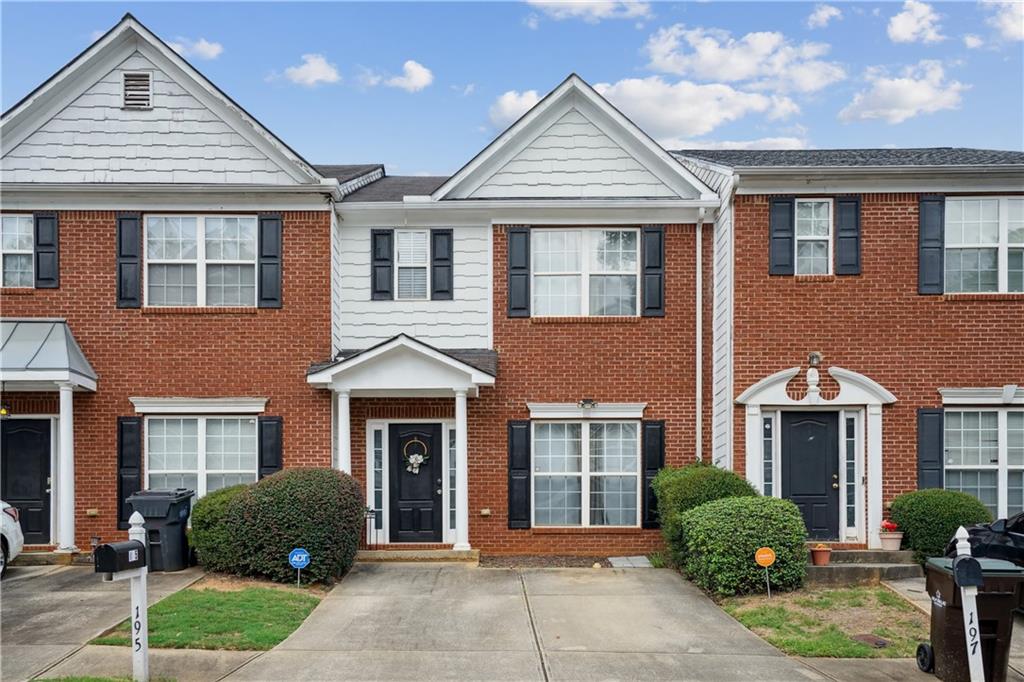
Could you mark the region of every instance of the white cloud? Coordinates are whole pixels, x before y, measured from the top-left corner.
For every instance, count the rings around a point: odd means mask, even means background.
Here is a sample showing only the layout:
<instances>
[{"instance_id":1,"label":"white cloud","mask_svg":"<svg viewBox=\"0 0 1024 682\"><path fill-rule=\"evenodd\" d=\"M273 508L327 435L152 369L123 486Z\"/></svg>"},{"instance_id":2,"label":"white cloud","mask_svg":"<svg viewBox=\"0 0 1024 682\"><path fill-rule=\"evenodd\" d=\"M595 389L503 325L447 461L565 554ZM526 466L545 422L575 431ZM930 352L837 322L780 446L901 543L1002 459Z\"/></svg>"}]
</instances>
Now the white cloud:
<instances>
[{"instance_id":1,"label":"white cloud","mask_svg":"<svg viewBox=\"0 0 1024 682\"><path fill-rule=\"evenodd\" d=\"M657 75L641 79L624 79L612 84L604 83L595 85L595 89L612 102L644 130L659 140L684 139L707 134L719 126L753 113L763 114L770 119L780 119L799 112L799 106L787 97L740 91L726 84L698 84L687 81L669 83Z\"/></svg>"},{"instance_id":2,"label":"white cloud","mask_svg":"<svg viewBox=\"0 0 1024 682\"><path fill-rule=\"evenodd\" d=\"M359 66L356 80L362 87L374 87L378 85L382 82L384 77L378 73L364 66Z\"/></svg>"},{"instance_id":3,"label":"white cloud","mask_svg":"<svg viewBox=\"0 0 1024 682\"><path fill-rule=\"evenodd\" d=\"M806 22L807 28L824 28L834 19L838 20L842 18L842 13L840 9L834 6L823 4L817 4L813 12L808 17Z\"/></svg>"},{"instance_id":4,"label":"white cloud","mask_svg":"<svg viewBox=\"0 0 1024 682\"><path fill-rule=\"evenodd\" d=\"M625 19L646 18L651 16L651 8L650 3L630 0L528 0L528 4L536 8L555 20L580 19L588 23L597 23L606 19ZM536 28L536 20L531 24L526 24L531 28Z\"/></svg>"},{"instance_id":5,"label":"white cloud","mask_svg":"<svg viewBox=\"0 0 1024 682\"><path fill-rule=\"evenodd\" d=\"M987 18L986 22L997 30L1002 38L1009 40L1024 40L1024 3L1019 0L984 0L985 7L995 12Z\"/></svg>"},{"instance_id":6,"label":"white cloud","mask_svg":"<svg viewBox=\"0 0 1024 682\"><path fill-rule=\"evenodd\" d=\"M980 36L973 34L965 34L963 37L963 41L965 46L970 49L976 49L982 47L984 44L984 40Z\"/></svg>"},{"instance_id":7,"label":"white cloud","mask_svg":"<svg viewBox=\"0 0 1024 682\"><path fill-rule=\"evenodd\" d=\"M411 93L420 91L432 84L434 77L430 69L413 60L406 60L403 66L403 74L400 76L394 76L383 82L386 86L399 88Z\"/></svg>"},{"instance_id":8,"label":"white cloud","mask_svg":"<svg viewBox=\"0 0 1024 682\"><path fill-rule=\"evenodd\" d=\"M538 30L540 23L540 16L535 13L532 13L523 19L523 24L531 30Z\"/></svg>"},{"instance_id":9,"label":"white cloud","mask_svg":"<svg viewBox=\"0 0 1024 682\"><path fill-rule=\"evenodd\" d=\"M540 101L540 96L536 90L531 90L520 92L511 89L498 97L489 109L489 118L492 125L497 129L504 129L525 113Z\"/></svg>"},{"instance_id":10,"label":"white cloud","mask_svg":"<svg viewBox=\"0 0 1024 682\"><path fill-rule=\"evenodd\" d=\"M753 89L795 90L801 92L814 92L846 77L845 70L837 63L819 59L829 52L830 46L823 43L806 42L798 44L790 43L783 34L776 32L751 32L736 40L728 32L720 29L688 28L679 23L651 34L645 47L650 60L648 67L661 72L692 76L701 80L732 82L747 82Z\"/></svg>"},{"instance_id":11,"label":"white cloud","mask_svg":"<svg viewBox=\"0 0 1024 682\"><path fill-rule=\"evenodd\" d=\"M890 18L887 29L888 35L892 41L899 43L921 42L928 43L936 42L946 39L941 33L941 27L939 23L940 15L936 13L931 5L917 0L906 0L903 5L903 11Z\"/></svg>"},{"instance_id":12,"label":"white cloud","mask_svg":"<svg viewBox=\"0 0 1024 682\"><path fill-rule=\"evenodd\" d=\"M718 149L733 150L782 149L808 149L808 143L804 138L780 136L781 137L767 137L749 140L721 141L705 140L668 139L662 140L662 144L669 149L701 149L705 150Z\"/></svg>"},{"instance_id":13,"label":"white cloud","mask_svg":"<svg viewBox=\"0 0 1024 682\"><path fill-rule=\"evenodd\" d=\"M193 57L205 60L212 60L217 58L223 51L223 46L219 43L209 41L201 37L197 40L193 40L179 36L175 40L170 42L169 46L179 54L186 57Z\"/></svg>"},{"instance_id":14,"label":"white cloud","mask_svg":"<svg viewBox=\"0 0 1024 682\"><path fill-rule=\"evenodd\" d=\"M464 97L468 96L474 93L476 89L476 83L469 83L465 85L460 85L454 84L450 86L451 89L459 94Z\"/></svg>"},{"instance_id":15,"label":"white cloud","mask_svg":"<svg viewBox=\"0 0 1024 682\"><path fill-rule=\"evenodd\" d=\"M916 116L960 107L962 93L971 87L954 80L947 80L942 63L934 60L922 60L916 65L906 67L899 76L891 76L883 69L877 67L869 68L864 75L871 87L856 94L850 104L839 112L839 119L846 122L857 120L883 120L891 124L900 123Z\"/></svg>"},{"instance_id":16,"label":"white cloud","mask_svg":"<svg viewBox=\"0 0 1024 682\"><path fill-rule=\"evenodd\" d=\"M287 67L284 72L286 77L293 82L306 87L314 87L323 83L335 83L341 81L341 76L335 65L328 62L323 54L305 54L301 56L303 61L301 65Z\"/></svg>"}]
</instances>

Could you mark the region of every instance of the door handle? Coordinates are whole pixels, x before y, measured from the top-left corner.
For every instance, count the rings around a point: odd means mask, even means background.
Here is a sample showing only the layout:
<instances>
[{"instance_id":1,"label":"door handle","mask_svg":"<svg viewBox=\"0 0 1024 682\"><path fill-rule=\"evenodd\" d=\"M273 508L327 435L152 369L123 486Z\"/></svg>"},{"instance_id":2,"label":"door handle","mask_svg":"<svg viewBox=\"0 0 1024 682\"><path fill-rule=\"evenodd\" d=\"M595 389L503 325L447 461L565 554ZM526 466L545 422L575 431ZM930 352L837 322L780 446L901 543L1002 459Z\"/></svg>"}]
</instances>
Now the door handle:
<instances>
[{"instance_id":1,"label":"door handle","mask_svg":"<svg viewBox=\"0 0 1024 682\"><path fill-rule=\"evenodd\" d=\"M443 490L439 488L439 489L436 490L436 494L439 496L441 496L443 494Z\"/></svg>"},{"instance_id":2,"label":"door handle","mask_svg":"<svg viewBox=\"0 0 1024 682\"><path fill-rule=\"evenodd\" d=\"M837 489L839 488L839 484L835 482L832 483L832 487L833 489Z\"/></svg>"}]
</instances>

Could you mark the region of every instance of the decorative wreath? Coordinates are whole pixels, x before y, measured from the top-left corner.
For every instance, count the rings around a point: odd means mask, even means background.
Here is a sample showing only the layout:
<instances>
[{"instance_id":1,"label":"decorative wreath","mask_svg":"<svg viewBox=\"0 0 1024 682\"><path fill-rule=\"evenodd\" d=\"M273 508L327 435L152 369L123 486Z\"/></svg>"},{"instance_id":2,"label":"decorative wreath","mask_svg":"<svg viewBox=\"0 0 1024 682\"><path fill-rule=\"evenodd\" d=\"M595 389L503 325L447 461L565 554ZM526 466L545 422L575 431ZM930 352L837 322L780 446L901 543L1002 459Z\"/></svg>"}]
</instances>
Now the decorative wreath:
<instances>
[{"instance_id":1,"label":"decorative wreath","mask_svg":"<svg viewBox=\"0 0 1024 682\"><path fill-rule=\"evenodd\" d=\"M420 466L430 459L428 448L424 442L414 437L405 444L403 448L403 458L406 465L406 470L414 475L419 473ZM420 446L421 452L415 452L410 453L410 447L416 443Z\"/></svg>"}]
</instances>

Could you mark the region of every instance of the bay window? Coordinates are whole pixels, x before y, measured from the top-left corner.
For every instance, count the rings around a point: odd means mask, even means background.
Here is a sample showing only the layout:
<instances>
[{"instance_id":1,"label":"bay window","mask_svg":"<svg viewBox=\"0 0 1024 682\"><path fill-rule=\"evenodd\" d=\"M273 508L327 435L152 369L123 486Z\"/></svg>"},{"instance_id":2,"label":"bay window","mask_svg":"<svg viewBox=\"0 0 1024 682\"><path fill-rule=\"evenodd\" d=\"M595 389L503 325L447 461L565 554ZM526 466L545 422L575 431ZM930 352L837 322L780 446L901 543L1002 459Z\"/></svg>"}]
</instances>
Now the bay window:
<instances>
[{"instance_id":1,"label":"bay window","mask_svg":"<svg viewBox=\"0 0 1024 682\"><path fill-rule=\"evenodd\" d=\"M34 287L33 257L34 243L34 224L32 215L5 215L0 222L0 284L4 287Z\"/></svg>"},{"instance_id":2,"label":"bay window","mask_svg":"<svg viewBox=\"0 0 1024 682\"><path fill-rule=\"evenodd\" d=\"M639 424L635 422L533 422L533 526L638 526L639 476Z\"/></svg>"},{"instance_id":3,"label":"bay window","mask_svg":"<svg viewBox=\"0 0 1024 682\"><path fill-rule=\"evenodd\" d=\"M255 417L149 417L146 423L146 487L158 489L183 487L195 490L197 498L219 489L242 483L252 483L258 479L258 458L257 421Z\"/></svg>"},{"instance_id":4,"label":"bay window","mask_svg":"<svg viewBox=\"0 0 1024 682\"><path fill-rule=\"evenodd\" d=\"M945 488L975 495L998 519L1024 511L1024 410L986 409L947 410L944 417Z\"/></svg>"},{"instance_id":5,"label":"bay window","mask_svg":"<svg viewBox=\"0 0 1024 682\"><path fill-rule=\"evenodd\" d=\"M533 314L538 316L638 316L639 262L639 237L637 229L545 229L533 229L531 238Z\"/></svg>"},{"instance_id":6,"label":"bay window","mask_svg":"<svg viewBox=\"0 0 1024 682\"><path fill-rule=\"evenodd\" d=\"M945 205L945 292L955 293L1024 292L1024 198L998 197L978 198L947 198Z\"/></svg>"}]
</instances>

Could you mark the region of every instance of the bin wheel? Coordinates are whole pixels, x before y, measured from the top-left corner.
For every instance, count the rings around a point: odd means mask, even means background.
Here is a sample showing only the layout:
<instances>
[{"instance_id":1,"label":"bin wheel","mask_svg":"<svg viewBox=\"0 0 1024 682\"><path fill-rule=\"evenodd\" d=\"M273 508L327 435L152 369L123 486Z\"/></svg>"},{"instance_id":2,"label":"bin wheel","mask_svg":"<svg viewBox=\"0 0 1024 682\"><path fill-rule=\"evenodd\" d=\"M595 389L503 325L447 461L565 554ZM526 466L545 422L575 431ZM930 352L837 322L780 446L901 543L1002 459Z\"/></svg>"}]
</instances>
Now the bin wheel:
<instances>
[{"instance_id":1,"label":"bin wheel","mask_svg":"<svg viewBox=\"0 0 1024 682\"><path fill-rule=\"evenodd\" d=\"M934 652L932 646L928 643L920 643L916 652L916 659L918 667L922 672L931 673L934 671Z\"/></svg>"}]
</instances>

